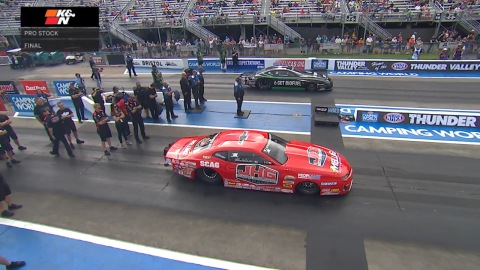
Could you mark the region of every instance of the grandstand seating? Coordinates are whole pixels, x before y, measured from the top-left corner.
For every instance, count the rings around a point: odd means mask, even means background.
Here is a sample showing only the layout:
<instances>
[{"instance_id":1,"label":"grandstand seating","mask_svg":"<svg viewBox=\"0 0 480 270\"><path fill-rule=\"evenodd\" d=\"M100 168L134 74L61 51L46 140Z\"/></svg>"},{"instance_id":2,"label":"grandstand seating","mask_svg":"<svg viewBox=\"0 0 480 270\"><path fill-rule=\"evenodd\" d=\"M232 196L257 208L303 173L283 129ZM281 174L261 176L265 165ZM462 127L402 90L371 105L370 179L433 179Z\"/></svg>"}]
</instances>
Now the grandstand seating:
<instances>
[{"instance_id":1,"label":"grandstand seating","mask_svg":"<svg viewBox=\"0 0 480 270\"><path fill-rule=\"evenodd\" d=\"M219 0L221 1L213 0L197 0L192 9L188 10L188 18L196 20L199 24L203 25L215 23L216 24L230 23L242 21L253 23L253 17L260 12L261 0L241 0L227 1Z\"/></svg>"},{"instance_id":2,"label":"grandstand seating","mask_svg":"<svg viewBox=\"0 0 480 270\"><path fill-rule=\"evenodd\" d=\"M0 29L6 29L19 28L20 26L20 7L25 6L31 6L33 5L35 1L29 0L17 0L15 1L6 1L6 3L1 7L0 18L1 16L0 23Z\"/></svg>"}]
</instances>

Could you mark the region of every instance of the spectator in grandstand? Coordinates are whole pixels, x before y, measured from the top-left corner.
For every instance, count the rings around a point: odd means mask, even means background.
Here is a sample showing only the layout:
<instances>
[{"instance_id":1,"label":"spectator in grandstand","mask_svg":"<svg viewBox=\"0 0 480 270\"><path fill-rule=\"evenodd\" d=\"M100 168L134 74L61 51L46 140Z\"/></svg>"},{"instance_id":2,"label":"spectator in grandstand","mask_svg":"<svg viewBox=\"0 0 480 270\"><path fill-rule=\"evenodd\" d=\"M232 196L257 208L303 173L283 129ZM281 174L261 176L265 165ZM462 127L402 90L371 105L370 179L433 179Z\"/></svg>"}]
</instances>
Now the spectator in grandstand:
<instances>
[{"instance_id":1,"label":"spectator in grandstand","mask_svg":"<svg viewBox=\"0 0 480 270\"><path fill-rule=\"evenodd\" d=\"M136 76L137 76L135 69L134 63L133 61L133 57L129 54L128 53L125 59L126 65L126 66L128 70L129 76L131 79L132 75L132 71L135 77Z\"/></svg>"},{"instance_id":2,"label":"spectator in grandstand","mask_svg":"<svg viewBox=\"0 0 480 270\"><path fill-rule=\"evenodd\" d=\"M21 145L18 139L18 137L16 133L11 125L12 124L12 120L6 115L2 114L0 114L0 127L5 129L7 132L10 138L11 139L12 139L17 146L18 150L22 151L27 149L26 147Z\"/></svg>"},{"instance_id":3,"label":"spectator in grandstand","mask_svg":"<svg viewBox=\"0 0 480 270\"><path fill-rule=\"evenodd\" d=\"M77 144L83 144L84 142L85 141L79 139L78 132L74 122L72 118L73 118L73 113L70 108L65 107L63 103L61 102L57 102L58 110L56 113L58 117L62 120L65 128L66 137L69 144L72 149L76 149L73 143L72 142L71 133L73 132Z\"/></svg>"},{"instance_id":4,"label":"spectator in grandstand","mask_svg":"<svg viewBox=\"0 0 480 270\"><path fill-rule=\"evenodd\" d=\"M462 60L462 56L465 48L464 45L460 44L455 48L455 50L453 54L452 60Z\"/></svg>"},{"instance_id":5,"label":"spectator in grandstand","mask_svg":"<svg viewBox=\"0 0 480 270\"><path fill-rule=\"evenodd\" d=\"M96 124L97 132L101 140L102 150L103 150L105 155L108 156L110 155L110 151L114 151L118 149L112 145L111 142L112 133L108 125L109 119L107 115L104 111L101 110L101 106L98 104L94 104L94 108L95 110L93 114L93 118ZM106 144L108 144L109 148L107 150Z\"/></svg>"},{"instance_id":6,"label":"spectator in grandstand","mask_svg":"<svg viewBox=\"0 0 480 270\"><path fill-rule=\"evenodd\" d=\"M26 265L25 261L10 261L5 258L1 256L0 257L0 265L5 265L7 270L20 268ZM12 214L14 213L9 212ZM10 189L5 189L8 190Z\"/></svg>"},{"instance_id":7,"label":"spectator in grandstand","mask_svg":"<svg viewBox=\"0 0 480 270\"><path fill-rule=\"evenodd\" d=\"M434 45L438 42L438 41L435 35L433 35L429 42L429 44L427 50L427 54L431 53Z\"/></svg>"},{"instance_id":8,"label":"spectator in grandstand","mask_svg":"<svg viewBox=\"0 0 480 270\"><path fill-rule=\"evenodd\" d=\"M445 48L440 52L439 56L439 60L447 60L449 57L448 50L449 49Z\"/></svg>"}]
</instances>

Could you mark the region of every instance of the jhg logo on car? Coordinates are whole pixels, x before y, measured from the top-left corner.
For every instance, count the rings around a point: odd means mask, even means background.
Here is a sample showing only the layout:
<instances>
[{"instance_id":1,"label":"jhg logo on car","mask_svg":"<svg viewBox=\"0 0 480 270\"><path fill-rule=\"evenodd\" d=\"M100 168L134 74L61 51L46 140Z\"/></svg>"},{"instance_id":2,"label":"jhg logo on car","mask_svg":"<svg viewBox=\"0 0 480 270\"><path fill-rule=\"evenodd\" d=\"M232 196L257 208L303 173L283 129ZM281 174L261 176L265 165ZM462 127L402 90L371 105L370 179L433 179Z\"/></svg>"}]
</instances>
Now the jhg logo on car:
<instances>
[{"instance_id":1,"label":"jhg logo on car","mask_svg":"<svg viewBox=\"0 0 480 270\"><path fill-rule=\"evenodd\" d=\"M237 165L236 170L236 178L241 180L255 184L266 185L274 184L274 185L278 183L278 178L279 172L277 171L262 165Z\"/></svg>"},{"instance_id":2,"label":"jhg logo on car","mask_svg":"<svg viewBox=\"0 0 480 270\"><path fill-rule=\"evenodd\" d=\"M71 9L48 9L45 14L46 20L45 25L68 25L70 17L75 17L75 13L73 13Z\"/></svg>"}]
</instances>

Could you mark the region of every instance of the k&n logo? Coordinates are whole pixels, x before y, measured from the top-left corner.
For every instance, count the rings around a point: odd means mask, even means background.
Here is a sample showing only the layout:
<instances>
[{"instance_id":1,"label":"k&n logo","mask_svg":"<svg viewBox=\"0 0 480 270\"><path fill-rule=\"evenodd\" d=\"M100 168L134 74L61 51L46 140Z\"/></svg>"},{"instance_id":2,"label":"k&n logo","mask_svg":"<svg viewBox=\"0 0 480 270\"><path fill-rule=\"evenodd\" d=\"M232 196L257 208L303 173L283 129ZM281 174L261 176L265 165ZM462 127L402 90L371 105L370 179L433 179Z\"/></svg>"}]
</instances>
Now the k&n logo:
<instances>
[{"instance_id":1,"label":"k&n logo","mask_svg":"<svg viewBox=\"0 0 480 270\"><path fill-rule=\"evenodd\" d=\"M75 13L73 13L71 9L48 9L45 14L46 20L45 25L68 25L69 20L71 17L75 17Z\"/></svg>"}]
</instances>

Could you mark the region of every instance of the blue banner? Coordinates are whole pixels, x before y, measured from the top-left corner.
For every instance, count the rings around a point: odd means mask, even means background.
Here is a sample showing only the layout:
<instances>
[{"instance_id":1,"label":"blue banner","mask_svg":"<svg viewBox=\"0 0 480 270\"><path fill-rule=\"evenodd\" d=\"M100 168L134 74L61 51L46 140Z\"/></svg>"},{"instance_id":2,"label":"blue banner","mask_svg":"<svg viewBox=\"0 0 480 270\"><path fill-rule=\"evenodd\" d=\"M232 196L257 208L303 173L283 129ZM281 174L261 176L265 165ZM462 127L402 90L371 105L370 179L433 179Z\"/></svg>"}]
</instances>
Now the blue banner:
<instances>
[{"instance_id":1,"label":"blue banner","mask_svg":"<svg viewBox=\"0 0 480 270\"><path fill-rule=\"evenodd\" d=\"M317 59L313 59L311 62L311 69L313 70L320 71L324 71L328 69L328 60Z\"/></svg>"},{"instance_id":2,"label":"blue banner","mask_svg":"<svg viewBox=\"0 0 480 270\"><path fill-rule=\"evenodd\" d=\"M10 98L12 106L13 106L15 111L18 112L31 112L33 113L35 105L35 101L36 95L27 95L11 94L7 96Z\"/></svg>"},{"instance_id":3,"label":"blue banner","mask_svg":"<svg viewBox=\"0 0 480 270\"><path fill-rule=\"evenodd\" d=\"M61 81L53 81L53 84L55 89L58 96L69 96L69 86L72 81L73 80L63 80ZM75 84L76 87L79 87L77 86L79 85Z\"/></svg>"},{"instance_id":4,"label":"blue banner","mask_svg":"<svg viewBox=\"0 0 480 270\"><path fill-rule=\"evenodd\" d=\"M257 71L261 69L265 68L265 59L255 59L245 60L239 59L239 65L236 71L241 72ZM221 72L220 63L220 59L204 59L203 66L204 70L208 72L208 71L212 71ZM198 69L198 63L196 59L188 59L188 68ZM233 63L231 59L227 59L227 70L232 71L233 69Z\"/></svg>"}]
</instances>

